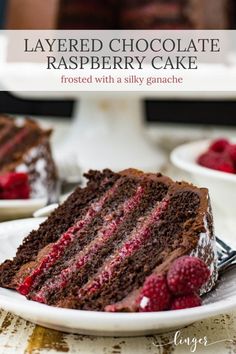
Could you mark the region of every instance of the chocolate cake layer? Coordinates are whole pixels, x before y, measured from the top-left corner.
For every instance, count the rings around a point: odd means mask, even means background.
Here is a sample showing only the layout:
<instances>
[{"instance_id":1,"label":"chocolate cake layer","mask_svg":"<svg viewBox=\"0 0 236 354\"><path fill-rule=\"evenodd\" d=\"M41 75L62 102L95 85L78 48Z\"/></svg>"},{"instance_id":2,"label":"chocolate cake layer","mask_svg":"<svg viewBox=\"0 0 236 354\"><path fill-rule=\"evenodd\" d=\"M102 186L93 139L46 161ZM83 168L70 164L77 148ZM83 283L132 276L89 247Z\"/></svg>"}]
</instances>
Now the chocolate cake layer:
<instances>
[{"instance_id":1,"label":"chocolate cake layer","mask_svg":"<svg viewBox=\"0 0 236 354\"><path fill-rule=\"evenodd\" d=\"M131 174L130 178L119 175L116 175L119 177L115 184L105 192L103 196L90 206L84 217L78 220L65 234L61 235L58 242L53 246L51 251L37 264L34 274L27 277L22 287L22 284L19 290L26 295L31 289L26 289L30 281L30 288L32 288L31 282L33 277L33 285L41 287L40 276L44 277L45 269L45 261L47 265L49 258L50 262L53 266L52 259L54 260L54 249L56 246L56 255L59 256L55 261L61 262L60 255L63 255L63 262L65 261L66 253L70 256L79 251L96 236L96 233L101 232L100 228L104 226L104 221L108 221L113 217L118 204L123 200L123 204L131 192L136 194L130 200L123 211L123 213L129 213L141 199L143 193L145 196L145 189L143 186L141 190L137 187L135 191L133 188L139 182L139 178L134 178ZM61 251L61 242L64 243L65 236L67 240L65 247ZM112 226L112 233L109 232L106 236L112 236L114 224L107 223ZM35 285L35 273L37 276L37 280ZM72 234L75 228L77 234ZM118 217L122 214L118 211ZM78 227L82 226L82 229L80 228L78 233ZM108 232L104 228L102 232ZM69 243L68 236L72 242ZM60 252L58 253L58 247L60 247ZM58 269L55 263L55 269ZM162 189L166 189L165 185ZM48 273L48 267L47 268L47 275ZM59 267L59 273L60 271L60 265Z\"/></svg>"},{"instance_id":2,"label":"chocolate cake layer","mask_svg":"<svg viewBox=\"0 0 236 354\"><path fill-rule=\"evenodd\" d=\"M19 248L13 261L7 261L0 266L0 285L7 287L14 287L13 280L14 275L16 274L23 265L35 261L39 252L45 247L57 241L61 235L69 229L77 220L79 218L83 217L90 204L102 195L108 188L112 186L119 177L120 176L106 170L102 173L96 172L92 172L86 175L89 180L87 187L82 190L79 186L72 195L68 198L66 202L50 215L50 216L45 222L41 224L38 230L32 231Z\"/></svg>"},{"instance_id":3,"label":"chocolate cake layer","mask_svg":"<svg viewBox=\"0 0 236 354\"><path fill-rule=\"evenodd\" d=\"M205 261L211 271L211 277L207 285L202 289L202 293L210 290L215 283L217 274L211 213L207 190L197 188L189 184L175 182L158 174L147 174L134 170L128 170L118 173L107 170L102 172L91 171L86 176L89 180L86 188L78 188L63 205L58 208L40 227L37 231L33 231L19 248L13 261L7 261L0 267L0 285L15 289L30 299L50 305L86 310L113 311L137 311L137 298L147 277L153 274L166 273L171 263L181 255L196 255Z\"/></svg>"},{"instance_id":4,"label":"chocolate cake layer","mask_svg":"<svg viewBox=\"0 0 236 354\"><path fill-rule=\"evenodd\" d=\"M61 261L65 262L69 256L70 258L82 249L93 240L96 234L104 221L109 217L109 213L114 210L120 202L128 194L133 193L134 183L129 183L128 186L124 184L125 180L121 177L109 188L105 192L101 197L96 199L93 203L91 203L83 216L77 220L75 224L69 228L66 232L62 234L56 243L52 247L50 251L41 261L34 271L37 275L36 280L33 276L33 284L31 284L31 288L40 287L41 283L40 280L40 276L44 276L46 270L48 275L49 268L55 268L60 271L57 266ZM23 290L24 294L28 294ZM121 192L121 195L117 194Z\"/></svg>"},{"instance_id":5,"label":"chocolate cake layer","mask_svg":"<svg viewBox=\"0 0 236 354\"><path fill-rule=\"evenodd\" d=\"M210 269L211 275L207 283L201 289L200 293L203 294L211 290L216 284L218 275L217 266L217 259L216 248L212 216L208 193L206 189L197 189L192 186L192 192L197 193L199 197L199 205L196 216L193 215L192 223L190 220L184 222L185 227L182 233L183 240L179 247L173 247L172 253L164 252L163 262L162 262L153 270L152 274L166 274L170 266L175 259L187 254L201 258ZM105 307L105 310L113 312L120 311L137 311L137 300L142 290L142 286L139 288L133 289L128 295L121 300ZM183 215L191 211L191 210L183 208Z\"/></svg>"},{"instance_id":6,"label":"chocolate cake layer","mask_svg":"<svg viewBox=\"0 0 236 354\"><path fill-rule=\"evenodd\" d=\"M160 185L151 188L151 185L145 185L140 184L133 195L125 201L119 205L115 211L111 210L111 212L105 215L103 225L97 230L91 243L84 249L71 258L66 264L63 257L64 270L59 266L60 272L57 271L57 277L54 272L45 284L38 286L39 291L30 295L30 298L36 299L41 302L47 302L46 297L50 303L56 303L58 298L60 298L62 293L65 295L76 286L79 287L85 284L89 277L93 275L106 258L113 254L114 250L128 238L131 232L135 227L137 222L147 213L157 201L162 199L166 193L166 189L164 185L160 183ZM157 193L153 194L154 190Z\"/></svg>"},{"instance_id":7,"label":"chocolate cake layer","mask_svg":"<svg viewBox=\"0 0 236 354\"><path fill-rule=\"evenodd\" d=\"M188 244L189 250L184 249L184 234L189 230L184 228L185 223L188 222L188 227L192 226L196 216L200 201L199 196L191 191L174 192L170 191L161 203L157 204L141 223L133 231L128 238L121 246L119 250L108 259L97 273L83 288L77 289L78 295L74 294L64 299L67 304L72 300L73 306L84 309L102 310L108 304L119 301L129 294L132 290L140 287L147 276L173 252L177 249L181 252L189 251L197 245L199 232L203 231L204 227L199 225L192 235L192 243ZM62 305L63 301L58 304Z\"/></svg>"}]
</instances>

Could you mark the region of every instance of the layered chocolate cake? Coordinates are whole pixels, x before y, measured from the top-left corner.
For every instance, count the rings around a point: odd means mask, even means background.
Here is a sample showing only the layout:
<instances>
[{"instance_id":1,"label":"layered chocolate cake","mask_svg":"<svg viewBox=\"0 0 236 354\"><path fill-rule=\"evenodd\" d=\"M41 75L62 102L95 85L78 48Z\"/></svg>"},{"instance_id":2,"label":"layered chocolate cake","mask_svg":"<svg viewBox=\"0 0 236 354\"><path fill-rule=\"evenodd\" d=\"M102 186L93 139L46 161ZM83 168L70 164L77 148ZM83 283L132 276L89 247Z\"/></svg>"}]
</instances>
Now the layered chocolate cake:
<instances>
[{"instance_id":1,"label":"layered chocolate cake","mask_svg":"<svg viewBox=\"0 0 236 354\"><path fill-rule=\"evenodd\" d=\"M86 2L81 0L60 0L59 4L58 29L168 29L230 29L235 28L235 4L233 0L159 0L103 0L99 1L95 0L87 0Z\"/></svg>"},{"instance_id":2,"label":"layered chocolate cake","mask_svg":"<svg viewBox=\"0 0 236 354\"><path fill-rule=\"evenodd\" d=\"M207 188L199 188L184 182L175 182L160 174L146 174L136 170L130 169L117 173L107 170L101 171L90 171L86 176L88 180L87 186L83 188L78 187L73 194L40 225L39 229L30 233L19 248L14 259L5 261L0 268L0 286L16 290L31 300L59 307L88 310L111 311L140 311L139 300L146 283L153 281L153 276L158 281L167 275L176 260L182 263L196 262L198 268L192 268L191 276L196 276L201 295L210 290L215 284L217 277L215 245L211 210ZM173 289L173 274L177 274L176 270L169 275ZM187 288L187 296L194 296L193 301L198 302L195 294L190 295ZM206 276L198 283L204 271ZM201 271L197 277L197 269Z\"/></svg>"},{"instance_id":3,"label":"layered chocolate cake","mask_svg":"<svg viewBox=\"0 0 236 354\"><path fill-rule=\"evenodd\" d=\"M201 0L121 0L121 13L120 17L121 27L129 29L224 29L231 28L233 25L232 11L234 7L233 1L229 0L207 0L209 1Z\"/></svg>"},{"instance_id":4,"label":"layered chocolate cake","mask_svg":"<svg viewBox=\"0 0 236 354\"><path fill-rule=\"evenodd\" d=\"M42 129L36 122L28 118L10 118L12 117L2 115L0 118L0 174L7 188L11 190L10 181L14 181L15 184L22 180L22 173L27 175L30 190L29 197L34 198L46 197L48 193L56 182L57 175L55 165L52 157L49 140L51 134L51 130ZM8 195L10 194L3 191L2 195ZM22 194L19 190L19 196Z\"/></svg>"}]
</instances>

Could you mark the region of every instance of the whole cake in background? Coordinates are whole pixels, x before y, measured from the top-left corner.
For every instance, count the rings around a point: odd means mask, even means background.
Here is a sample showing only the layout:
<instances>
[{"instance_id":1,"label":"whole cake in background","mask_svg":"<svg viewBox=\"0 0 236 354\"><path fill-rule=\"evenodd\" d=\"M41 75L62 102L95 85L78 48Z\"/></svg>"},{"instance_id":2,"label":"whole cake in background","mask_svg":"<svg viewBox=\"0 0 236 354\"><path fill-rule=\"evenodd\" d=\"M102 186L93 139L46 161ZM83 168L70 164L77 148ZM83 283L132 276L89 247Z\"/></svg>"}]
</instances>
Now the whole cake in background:
<instances>
[{"instance_id":1,"label":"whole cake in background","mask_svg":"<svg viewBox=\"0 0 236 354\"><path fill-rule=\"evenodd\" d=\"M58 29L230 29L235 28L235 4L233 0L136 0L87 0L86 2L81 0L60 0L59 6Z\"/></svg>"},{"instance_id":2,"label":"whole cake in background","mask_svg":"<svg viewBox=\"0 0 236 354\"><path fill-rule=\"evenodd\" d=\"M199 188L184 182L175 182L160 174L146 174L140 171L130 169L117 173L108 170L100 171L91 171L86 175L88 182L85 188L78 187L71 196L40 225L39 229L30 233L18 249L14 259L5 261L0 268L0 286L16 290L29 299L53 306L86 310L113 311L156 311L197 306L201 304L200 295L210 291L217 281L217 260L210 203L207 189Z\"/></svg>"},{"instance_id":3,"label":"whole cake in background","mask_svg":"<svg viewBox=\"0 0 236 354\"><path fill-rule=\"evenodd\" d=\"M17 118L1 115L0 118L0 199L19 199L36 198L47 197L48 193L53 189L57 179L57 174L50 147L50 136L52 131L41 128L37 122L29 118Z\"/></svg>"},{"instance_id":4,"label":"whole cake in background","mask_svg":"<svg viewBox=\"0 0 236 354\"><path fill-rule=\"evenodd\" d=\"M234 4L231 0L154 0L122 0L120 14L121 27L129 29L222 29L231 28L233 24L233 17L232 13Z\"/></svg>"}]
</instances>

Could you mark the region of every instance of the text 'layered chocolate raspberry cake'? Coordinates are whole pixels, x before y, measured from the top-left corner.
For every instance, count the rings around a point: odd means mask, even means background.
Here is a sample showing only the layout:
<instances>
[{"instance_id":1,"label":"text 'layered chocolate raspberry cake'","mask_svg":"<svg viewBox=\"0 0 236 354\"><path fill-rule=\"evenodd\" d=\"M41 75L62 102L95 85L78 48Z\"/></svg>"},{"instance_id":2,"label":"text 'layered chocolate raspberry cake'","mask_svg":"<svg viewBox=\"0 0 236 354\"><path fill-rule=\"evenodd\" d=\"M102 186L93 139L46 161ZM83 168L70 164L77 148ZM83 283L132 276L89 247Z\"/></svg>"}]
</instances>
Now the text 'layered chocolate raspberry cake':
<instances>
[{"instance_id":1,"label":"text 'layered chocolate raspberry cake'","mask_svg":"<svg viewBox=\"0 0 236 354\"><path fill-rule=\"evenodd\" d=\"M200 295L212 289L217 279L217 267L211 210L207 189L201 189L184 182L175 182L160 174L148 174L132 169L117 173L107 170L101 171L91 171L86 175L88 182L85 188L78 187L75 191L36 231L32 231L19 248L14 259L5 261L0 268L0 286L16 290L31 300L54 306L86 310L113 311L152 311L183 308L187 303L189 307L200 305ZM155 289L161 291L153 293Z\"/></svg>"},{"instance_id":2,"label":"text 'layered chocolate raspberry cake'","mask_svg":"<svg viewBox=\"0 0 236 354\"><path fill-rule=\"evenodd\" d=\"M38 123L31 119L27 118L14 118L2 115L0 118L0 199L21 199L46 197L48 193L53 187L56 182L57 177L56 168L52 157L49 140L51 134L51 130L47 130L40 127Z\"/></svg>"}]
</instances>

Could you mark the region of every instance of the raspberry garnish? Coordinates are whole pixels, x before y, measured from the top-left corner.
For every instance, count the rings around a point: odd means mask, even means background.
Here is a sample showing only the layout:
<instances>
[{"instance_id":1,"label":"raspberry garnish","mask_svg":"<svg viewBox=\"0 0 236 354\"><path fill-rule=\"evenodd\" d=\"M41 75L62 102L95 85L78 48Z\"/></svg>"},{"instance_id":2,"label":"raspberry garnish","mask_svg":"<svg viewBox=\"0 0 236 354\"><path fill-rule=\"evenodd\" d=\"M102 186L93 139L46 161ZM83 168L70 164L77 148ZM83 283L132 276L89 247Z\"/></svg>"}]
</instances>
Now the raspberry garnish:
<instances>
[{"instance_id":1,"label":"raspberry garnish","mask_svg":"<svg viewBox=\"0 0 236 354\"><path fill-rule=\"evenodd\" d=\"M233 174L235 173L235 169L233 163L230 161L226 162L228 161L221 161L223 162L219 164L217 170L228 173L233 173Z\"/></svg>"},{"instance_id":2,"label":"raspberry garnish","mask_svg":"<svg viewBox=\"0 0 236 354\"><path fill-rule=\"evenodd\" d=\"M202 286L206 283L210 276L210 272L208 268L204 262L200 258L188 256L184 256L177 259L171 266L168 272L167 277L167 281L169 288L173 294L178 295L186 294L199 291Z\"/></svg>"},{"instance_id":3,"label":"raspberry garnish","mask_svg":"<svg viewBox=\"0 0 236 354\"><path fill-rule=\"evenodd\" d=\"M226 152L231 160L232 160L235 165L236 163L236 144L232 144L228 146L226 150Z\"/></svg>"},{"instance_id":4,"label":"raspberry garnish","mask_svg":"<svg viewBox=\"0 0 236 354\"><path fill-rule=\"evenodd\" d=\"M220 139L214 140L210 146L209 149L210 151L219 152L219 153L224 152L227 146L230 145L229 141L226 139L222 138Z\"/></svg>"},{"instance_id":5,"label":"raspberry garnish","mask_svg":"<svg viewBox=\"0 0 236 354\"><path fill-rule=\"evenodd\" d=\"M30 190L28 178L28 175L25 173L10 172L0 176L0 199L28 199L30 196Z\"/></svg>"},{"instance_id":6,"label":"raspberry garnish","mask_svg":"<svg viewBox=\"0 0 236 354\"><path fill-rule=\"evenodd\" d=\"M226 153L220 153L212 151L209 151L199 156L197 162L202 166L216 170L217 170L229 173L235 173L235 169L233 161L232 161Z\"/></svg>"},{"instance_id":7,"label":"raspberry garnish","mask_svg":"<svg viewBox=\"0 0 236 354\"><path fill-rule=\"evenodd\" d=\"M171 310L177 310L201 306L202 302L201 297L194 293L190 294L184 295L174 298L171 305Z\"/></svg>"},{"instance_id":8,"label":"raspberry garnish","mask_svg":"<svg viewBox=\"0 0 236 354\"><path fill-rule=\"evenodd\" d=\"M169 308L171 296L168 287L165 275L150 275L145 282L138 301L139 305L139 312L161 311L165 310Z\"/></svg>"},{"instance_id":9,"label":"raspberry garnish","mask_svg":"<svg viewBox=\"0 0 236 354\"><path fill-rule=\"evenodd\" d=\"M228 173L236 174L236 144L232 144L226 139L219 139L214 141L209 147L207 151L201 154L197 159L198 164L205 167L216 170Z\"/></svg>"}]
</instances>

